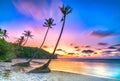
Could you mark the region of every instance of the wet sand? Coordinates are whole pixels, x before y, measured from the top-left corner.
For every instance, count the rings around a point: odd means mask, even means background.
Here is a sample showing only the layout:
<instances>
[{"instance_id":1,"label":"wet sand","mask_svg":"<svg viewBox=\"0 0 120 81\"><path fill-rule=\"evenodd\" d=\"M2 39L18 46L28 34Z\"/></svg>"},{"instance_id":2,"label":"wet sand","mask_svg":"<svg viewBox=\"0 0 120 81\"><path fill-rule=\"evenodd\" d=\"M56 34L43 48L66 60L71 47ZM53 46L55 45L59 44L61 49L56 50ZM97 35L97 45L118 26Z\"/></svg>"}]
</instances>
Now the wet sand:
<instances>
[{"instance_id":1,"label":"wet sand","mask_svg":"<svg viewBox=\"0 0 120 81\"><path fill-rule=\"evenodd\" d=\"M86 75L79 74L64 72L56 71L52 71L47 77L48 80L46 81L120 81L120 80L113 79L105 78L98 77Z\"/></svg>"}]
</instances>

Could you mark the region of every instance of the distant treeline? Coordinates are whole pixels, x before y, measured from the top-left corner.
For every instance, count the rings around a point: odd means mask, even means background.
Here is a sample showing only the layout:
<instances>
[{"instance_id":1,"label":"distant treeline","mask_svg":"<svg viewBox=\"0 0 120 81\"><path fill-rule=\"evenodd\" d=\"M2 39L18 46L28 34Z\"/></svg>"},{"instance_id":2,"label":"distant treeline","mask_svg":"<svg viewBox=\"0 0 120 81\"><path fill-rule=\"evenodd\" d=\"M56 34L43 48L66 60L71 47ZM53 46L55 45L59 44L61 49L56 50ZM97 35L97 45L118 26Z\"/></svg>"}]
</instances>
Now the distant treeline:
<instances>
[{"instance_id":1,"label":"distant treeline","mask_svg":"<svg viewBox=\"0 0 120 81\"><path fill-rule=\"evenodd\" d=\"M32 58L32 57L34 53L35 52L39 49L39 51L35 58L38 59L43 59L56 58L56 56L54 56L48 52L42 49L32 47L22 47L21 51L19 52L21 53L17 55L17 58Z\"/></svg>"}]
</instances>

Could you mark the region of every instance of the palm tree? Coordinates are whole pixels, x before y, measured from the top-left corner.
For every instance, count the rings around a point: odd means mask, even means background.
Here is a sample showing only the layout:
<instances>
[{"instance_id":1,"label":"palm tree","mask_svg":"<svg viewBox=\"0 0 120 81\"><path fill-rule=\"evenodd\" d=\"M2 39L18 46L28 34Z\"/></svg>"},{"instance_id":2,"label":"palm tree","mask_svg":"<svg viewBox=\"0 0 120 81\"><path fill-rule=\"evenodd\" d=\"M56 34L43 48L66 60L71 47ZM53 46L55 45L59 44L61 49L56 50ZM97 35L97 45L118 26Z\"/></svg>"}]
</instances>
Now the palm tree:
<instances>
[{"instance_id":1,"label":"palm tree","mask_svg":"<svg viewBox=\"0 0 120 81\"><path fill-rule=\"evenodd\" d=\"M48 18L50 19L45 19L45 21L43 25L45 27L47 27L47 30L45 34L44 39L40 47L41 49L42 47L45 42L46 38L48 34L49 29L53 27L51 26L55 26L57 24L53 24L54 20L53 18Z\"/></svg>"},{"instance_id":2,"label":"palm tree","mask_svg":"<svg viewBox=\"0 0 120 81\"><path fill-rule=\"evenodd\" d=\"M24 36L20 36L22 37L18 38L16 42L18 46L21 46L24 41Z\"/></svg>"},{"instance_id":3,"label":"palm tree","mask_svg":"<svg viewBox=\"0 0 120 81\"><path fill-rule=\"evenodd\" d=\"M3 40L8 37L7 32L7 30L4 30L0 29L0 39L4 39Z\"/></svg>"},{"instance_id":4,"label":"palm tree","mask_svg":"<svg viewBox=\"0 0 120 81\"><path fill-rule=\"evenodd\" d=\"M52 18L47 18L49 19L45 19L45 21L43 25L45 27L47 27L47 30L45 34L44 39L40 47L40 49L41 49L45 42L47 36L50 28L53 28L51 27L57 25L55 24L54 23L54 19ZM39 50L35 52L33 56L28 62L30 63L32 60L37 54Z\"/></svg>"},{"instance_id":5,"label":"palm tree","mask_svg":"<svg viewBox=\"0 0 120 81\"><path fill-rule=\"evenodd\" d=\"M48 34L49 29L53 27L52 26L56 25L57 24L53 24L54 20L53 18L48 18L50 19L45 19L45 21L43 25L44 27L48 27L44 37L44 39L40 47L38 48L42 48L42 47L45 42L46 38ZM36 58L37 53L38 55L39 50L40 49L36 50L36 51L33 56L28 62L20 63L13 65L16 66L16 65L19 66L19 65L22 66L29 66L30 64L30 63L35 56Z\"/></svg>"},{"instance_id":6,"label":"palm tree","mask_svg":"<svg viewBox=\"0 0 120 81\"><path fill-rule=\"evenodd\" d=\"M33 35L31 35L31 31L27 30L29 31L24 31L23 35L27 38L26 39L24 43L23 42L23 46L27 43L28 39L33 37Z\"/></svg>"},{"instance_id":7,"label":"palm tree","mask_svg":"<svg viewBox=\"0 0 120 81\"><path fill-rule=\"evenodd\" d=\"M4 39L8 37L7 32L7 30L3 30L3 39Z\"/></svg>"},{"instance_id":8,"label":"palm tree","mask_svg":"<svg viewBox=\"0 0 120 81\"><path fill-rule=\"evenodd\" d=\"M60 7L60 11L62 12L63 16L61 20L63 22L60 34L54 49L53 53L52 53L54 57L54 55L56 50L62 35L64 28L66 17L68 14L72 12L72 8L70 6L66 6L62 5L64 6ZM41 70L47 69L49 73L50 71L48 67L50 63L52 58L50 58L47 63L40 67L35 69L36 70L29 71L32 72L38 70L43 71Z\"/></svg>"}]
</instances>

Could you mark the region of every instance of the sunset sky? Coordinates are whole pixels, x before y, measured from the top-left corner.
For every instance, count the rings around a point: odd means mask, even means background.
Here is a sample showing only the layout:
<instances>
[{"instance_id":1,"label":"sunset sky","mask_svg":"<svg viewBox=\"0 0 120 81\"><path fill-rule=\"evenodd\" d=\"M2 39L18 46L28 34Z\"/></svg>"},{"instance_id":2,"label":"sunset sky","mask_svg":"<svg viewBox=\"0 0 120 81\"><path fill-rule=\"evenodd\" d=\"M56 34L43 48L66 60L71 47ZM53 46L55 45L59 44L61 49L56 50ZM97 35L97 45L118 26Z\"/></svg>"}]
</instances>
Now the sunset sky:
<instances>
[{"instance_id":1,"label":"sunset sky","mask_svg":"<svg viewBox=\"0 0 120 81\"><path fill-rule=\"evenodd\" d=\"M44 46L43 47L46 51L52 52L54 47L56 43L56 41L59 35L62 23L60 21L62 17L62 13L60 12L59 7L63 5L63 4L71 6L73 10L71 14L67 15L65 27L63 34L56 53L63 55L70 55L84 57L104 57L113 58L115 57L120 58L120 0L0 0L0 28L5 29L7 29L9 38L7 38L7 41L14 42L21 36L25 29L26 30L30 30L34 36L33 39L28 40L27 46L39 47L42 41L47 28L43 27L43 23L45 19L51 17L55 19L56 26L53 27L50 31Z\"/></svg>"}]
</instances>

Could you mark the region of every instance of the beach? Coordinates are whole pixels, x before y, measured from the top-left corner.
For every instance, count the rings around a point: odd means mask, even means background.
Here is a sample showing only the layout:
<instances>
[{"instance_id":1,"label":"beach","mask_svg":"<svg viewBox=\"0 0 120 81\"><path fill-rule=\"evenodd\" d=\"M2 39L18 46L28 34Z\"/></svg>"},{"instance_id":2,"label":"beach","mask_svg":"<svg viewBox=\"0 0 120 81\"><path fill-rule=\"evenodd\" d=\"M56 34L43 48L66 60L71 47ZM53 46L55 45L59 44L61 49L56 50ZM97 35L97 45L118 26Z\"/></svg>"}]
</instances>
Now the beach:
<instances>
[{"instance_id":1,"label":"beach","mask_svg":"<svg viewBox=\"0 0 120 81\"><path fill-rule=\"evenodd\" d=\"M120 80L110 79L106 78L102 78L93 76L86 75L71 73L67 72L53 71L48 75L48 81L120 81Z\"/></svg>"},{"instance_id":2,"label":"beach","mask_svg":"<svg viewBox=\"0 0 120 81\"><path fill-rule=\"evenodd\" d=\"M106 77L108 78L101 76L97 76L84 74L69 72L65 71L61 70L63 71L57 70L55 70L51 69L53 70L49 73L28 73L26 72L32 69L34 69L34 67L28 67L24 68L24 71L20 66L19 70L18 67L11 67L11 64L13 63L7 62L0 62L0 67L1 65L0 70L0 81L120 81L120 79L110 78Z\"/></svg>"},{"instance_id":3,"label":"beach","mask_svg":"<svg viewBox=\"0 0 120 81\"><path fill-rule=\"evenodd\" d=\"M0 81L120 81L120 80L105 78L103 78L91 76L79 74L65 72L59 71L53 71L50 73L28 73L30 74L26 73L12 72L11 73L9 76L5 77L0 76Z\"/></svg>"}]
</instances>

